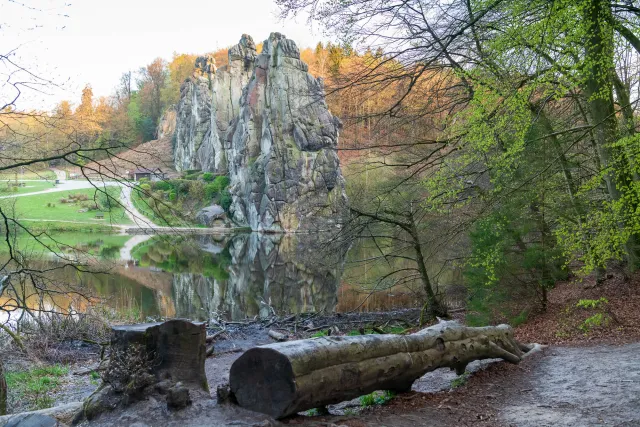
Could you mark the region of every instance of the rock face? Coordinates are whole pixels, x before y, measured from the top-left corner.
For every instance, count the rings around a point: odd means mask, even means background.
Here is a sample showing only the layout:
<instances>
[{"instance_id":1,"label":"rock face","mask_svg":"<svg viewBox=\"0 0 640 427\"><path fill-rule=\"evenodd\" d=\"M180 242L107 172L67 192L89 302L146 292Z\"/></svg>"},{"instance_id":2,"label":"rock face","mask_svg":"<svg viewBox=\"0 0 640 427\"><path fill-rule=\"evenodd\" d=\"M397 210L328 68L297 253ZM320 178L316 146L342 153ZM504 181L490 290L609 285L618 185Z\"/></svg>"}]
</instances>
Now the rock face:
<instances>
[{"instance_id":1,"label":"rock face","mask_svg":"<svg viewBox=\"0 0 640 427\"><path fill-rule=\"evenodd\" d=\"M226 218L226 214L223 208L218 205L214 204L203 208L197 213L195 218L198 223L202 224L208 227L213 227L217 225L224 226Z\"/></svg>"},{"instance_id":2,"label":"rock face","mask_svg":"<svg viewBox=\"0 0 640 427\"><path fill-rule=\"evenodd\" d=\"M175 168L180 171L194 169L230 175L231 180L230 190L233 200L230 211L235 222L258 231L310 231L334 229L339 223L347 204L344 182L336 153L340 123L329 111L325 101L322 81L310 75L295 43L279 33L272 33L264 43L262 52L257 56L255 44L250 36L243 35L240 43L229 50L229 65L217 70L212 57L197 58L195 74L184 83L178 108L174 154Z\"/></svg>"}]
</instances>

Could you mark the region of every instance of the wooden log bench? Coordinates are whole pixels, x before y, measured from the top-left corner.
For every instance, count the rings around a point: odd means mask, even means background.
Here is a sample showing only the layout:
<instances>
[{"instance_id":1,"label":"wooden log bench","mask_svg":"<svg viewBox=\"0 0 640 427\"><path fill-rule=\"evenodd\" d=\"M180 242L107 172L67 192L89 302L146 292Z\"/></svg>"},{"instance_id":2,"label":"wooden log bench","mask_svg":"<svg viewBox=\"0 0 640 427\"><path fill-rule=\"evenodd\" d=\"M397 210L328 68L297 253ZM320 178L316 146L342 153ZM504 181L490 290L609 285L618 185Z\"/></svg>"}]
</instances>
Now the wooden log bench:
<instances>
[{"instance_id":1,"label":"wooden log bench","mask_svg":"<svg viewBox=\"0 0 640 427\"><path fill-rule=\"evenodd\" d=\"M410 335L333 336L271 344L250 349L233 363L230 373L230 390L240 406L278 418L282 418L302 411L348 400L379 390L389 390L402 392L410 390L413 382L428 372L445 367L454 369L461 375L469 362L483 359L500 358L511 363L519 363L531 347L518 343L513 337L513 330L507 325L478 328L466 327L456 322L443 322Z\"/></svg>"}]
</instances>

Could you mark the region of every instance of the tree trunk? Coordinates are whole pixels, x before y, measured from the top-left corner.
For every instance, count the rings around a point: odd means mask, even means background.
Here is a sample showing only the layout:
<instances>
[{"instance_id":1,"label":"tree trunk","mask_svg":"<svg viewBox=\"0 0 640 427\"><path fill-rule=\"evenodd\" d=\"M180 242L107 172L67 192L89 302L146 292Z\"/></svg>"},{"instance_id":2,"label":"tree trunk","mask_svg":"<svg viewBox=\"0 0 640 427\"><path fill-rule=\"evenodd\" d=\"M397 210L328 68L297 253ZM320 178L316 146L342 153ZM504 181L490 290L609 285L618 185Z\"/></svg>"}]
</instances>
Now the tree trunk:
<instances>
[{"instance_id":1,"label":"tree trunk","mask_svg":"<svg viewBox=\"0 0 640 427\"><path fill-rule=\"evenodd\" d=\"M615 82L613 76L615 67L614 54L614 41L613 21L611 5L607 0L587 0L584 15L584 20L588 35L585 45L585 63L588 64L585 91L587 96L598 153L602 167L608 170L604 176L608 194L611 201L629 204L629 200L624 199L621 189L628 187L632 179L630 168L626 154L623 149L611 146L618 136L618 126L613 94ZM628 259L628 263L632 270L640 266L640 238L633 232L626 244ZM624 210L635 211L636 206L626 206ZM629 224L620 224L622 228Z\"/></svg>"},{"instance_id":2,"label":"tree trunk","mask_svg":"<svg viewBox=\"0 0 640 427\"><path fill-rule=\"evenodd\" d=\"M191 384L203 389L208 390L204 367L206 356L206 329L203 323L199 324L177 319L159 323L155 323L119 326L114 326L111 342L111 358L118 354L126 354L135 346L141 346L146 352L148 358L153 360L151 372L159 380L170 379L175 382Z\"/></svg>"},{"instance_id":3,"label":"tree trunk","mask_svg":"<svg viewBox=\"0 0 640 427\"><path fill-rule=\"evenodd\" d=\"M419 234L412 213L410 218L411 224L410 233L414 246L414 248L418 269L427 298L426 309L428 315L427 319L433 319L436 317L446 317L448 316L446 308L439 301L433 289L425 263ZM423 307L420 321L421 325L423 322L423 315L425 311Z\"/></svg>"},{"instance_id":4,"label":"tree trunk","mask_svg":"<svg viewBox=\"0 0 640 427\"><path fill-rule=\"evenodd\" d=\"M0 415L6 415L7 411L7 387L4 370L4 368L1 358L0 360Z\"/></svg>"},{"instance_id":5,"label":"tree trunk","mask_svg":"<svg viewBox=\"0 0 640 427\"><path fill-rule=\"evenodd\" d=\"M428 372L444 367L455 369L459 374L463 373L467 364L475 360L491 358L501 358L512 363L519 363L529 347L519 344L513 337L512 329L507 325L479 328L466 327L451 321L441 323L410 335L373 335L341 337L326 337L266 345L248 350L231 366L230 377L231 390L240 406L278 418L282 418L302 411L351 399L378 390L409 391L414 381Z\"/></svg>"}]
</instances>

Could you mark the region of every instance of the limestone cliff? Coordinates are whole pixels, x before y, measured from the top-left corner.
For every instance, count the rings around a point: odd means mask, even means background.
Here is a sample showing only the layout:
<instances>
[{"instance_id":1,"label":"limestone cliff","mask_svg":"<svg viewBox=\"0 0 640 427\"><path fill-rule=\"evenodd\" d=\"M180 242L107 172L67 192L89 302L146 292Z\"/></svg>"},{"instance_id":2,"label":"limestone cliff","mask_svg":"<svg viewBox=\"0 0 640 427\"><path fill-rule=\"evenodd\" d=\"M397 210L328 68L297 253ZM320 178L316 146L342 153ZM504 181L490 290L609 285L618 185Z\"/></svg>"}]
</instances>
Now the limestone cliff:
<instances>
[{"instance_id":1,"label":"limestone cliff","mask_svg":"<svg viewBox=\"0 0 640 427\"><path fill-rule=\"evenodd\" d=\"M262 52L258 55L251 36L243 35L240 43L229 50L229 65L217 70L212 57L198 57L195 75L184 83L177 111L178 118L174 148L174 161L177 170L199 169L205 171L229 174L231 180L230 191L234 199L230 210L235 223L249 226L254 230L277 231L307 231L333 229L346 209L346 194L336 151L340 122L329 111L325 101L322 81L310 75L295 43L279 33L272 33L264 43Z\"/></svg>"}]
</instances>

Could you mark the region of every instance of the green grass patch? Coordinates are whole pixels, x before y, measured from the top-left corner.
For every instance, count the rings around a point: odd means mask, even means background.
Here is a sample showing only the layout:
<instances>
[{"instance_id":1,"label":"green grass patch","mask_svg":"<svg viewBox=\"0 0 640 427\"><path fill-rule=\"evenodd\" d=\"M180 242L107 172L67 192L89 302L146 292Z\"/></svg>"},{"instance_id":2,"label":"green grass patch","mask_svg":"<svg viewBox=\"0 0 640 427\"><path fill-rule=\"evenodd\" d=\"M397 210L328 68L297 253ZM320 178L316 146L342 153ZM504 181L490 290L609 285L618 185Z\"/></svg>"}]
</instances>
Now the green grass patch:
<instances>
[{"instance_id":1,"label":"green grass patch","mask_svg":"<svg viewBox=\"0 0 640 427\"><path fill-rule=\"evenodd\" d=\"M377 391L370 394L364 395L359 398L362 406L365 407L380 405L382 405L393 399L397 395L393 392L388 390L383 392Z\"/></svg>"},{"instance_id":2,"label":"green grass patch","mask_svg":"<svg viewBox=\"0 0 640 427\"><path fill-rule=\"evenodd\" d=\"M94 233L113 234L118 232L118 228L112 226L108 224L95 223L79 223L65 222L32 220L24 220L20 222L30 231L34 233L45 232L50 233L73 232Z\"/></svg>"},{"instance_id":3,"label":"green grass patch","mask_svg":"<svg viewBox=\"0 0 640 427\"><path fill-rule=\"evenodd\" d=\"M468 382L470 375L470 373L465 371L462 375L460 375L451 381L451 387L453 388L457 388L462 386Z\"/></svg>"},{"instance_id":4,"label":"green grass patch","mask_svg":"<svg viewBox=\"0 0 640 427\"><path fill-rule=\"evenodd\" d=\"M161 190L152 192L150 189L141 186L141 191L137 189L133 189L131 195L133 206L156 225L164 226L179 227L189 226L196 227L201 227L201 225L195 223L192 219L182 215L183 209L181 198L174 193ZM147 197L143 191L153 194ZM201 203L202 199L197 201Z\"/></svg>"},{"instance_id":5,"label":"green grass patch","mask_svg":"<svg viewBox=\"0 0 640 427\"><path fill-rule=\"evenodd\" d=\"M56 175L53 171L46 169L46 170L30 172L20 173L9 173L5 172L0 174L0 180L14 180L17 178L18 181L23 180L56 180Z\"/></svg>"},{"instance_id":6,"label":"green grass patch","mask_svg":"<svg viewBox=\"0 0 640 427\"><path fill-rule=\"evenodd\" d=\"M5 376L8 389L15 399L20 401L20 405L23 410L43 409L51 407L55 403L51 393L61 385L61 377L67 375L69 371L67 367L59 365L55 365L22 371L8 372Z\"/></svg>"},{"instance_id":7,"label":"green grass patch","mask_svg":"<svg viewBox=\"0 0 640 427\"><path fill-rule=\"evenodd\" d=\"M71 191L63 191L15 198L15 205L18 218L50 220L76 221L102 224L131 224L130 219L126 216L124 208L111 201L111 208L105 207L106 196L94 188ZM112 198L118 199L121 189L114 186L106 189ZM96 202L99 206L100 210L86 210ZM69 196L85 196L87 200L73 199ZM95 218L99 213L105 217L101 219Z\"/></svg>"},{"instance_id":8,"label":"green grass patch","mask_svg":"<svg viewBox=\"0 0 640 427\"><path fill-rule=\"evenodd\" d=\"M7 196L30 193L35 192L44 191L50 189L55 188L54 182L40 181L24 182L24 186L15 186L15 181L0 181L0 196Z\"/></svg>"}]
</instances>

